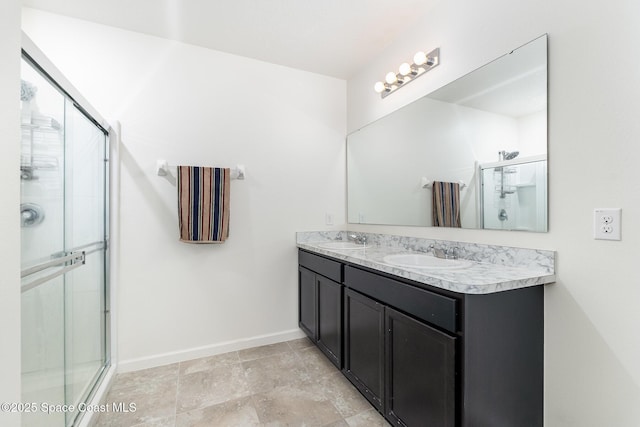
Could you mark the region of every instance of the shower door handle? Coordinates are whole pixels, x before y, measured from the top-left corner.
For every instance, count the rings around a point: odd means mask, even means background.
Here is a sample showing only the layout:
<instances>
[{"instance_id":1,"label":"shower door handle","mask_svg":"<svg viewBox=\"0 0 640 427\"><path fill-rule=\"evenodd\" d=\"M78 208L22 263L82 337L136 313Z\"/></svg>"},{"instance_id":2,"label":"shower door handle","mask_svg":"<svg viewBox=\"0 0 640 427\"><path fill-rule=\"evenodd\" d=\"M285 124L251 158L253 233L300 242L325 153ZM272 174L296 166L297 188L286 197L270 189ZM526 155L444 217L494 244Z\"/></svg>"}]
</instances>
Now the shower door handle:
<instances>
[{"instance_id":1,"label":"shower door handle","mask_svg":"<svg viewBox=\"0 0 640 427\"><path fill-rule=\"evenodd\" d=\"M21 286L21 292L23 293L59 276L68 272L85 264L85 251L81 251L79 252L73 252L69 254L25 269L21 271L21 278L24 278L46 270L51 268L60 267L58 270L46 275L38 277L34 280Z\"/></svg>"}]
</instances>

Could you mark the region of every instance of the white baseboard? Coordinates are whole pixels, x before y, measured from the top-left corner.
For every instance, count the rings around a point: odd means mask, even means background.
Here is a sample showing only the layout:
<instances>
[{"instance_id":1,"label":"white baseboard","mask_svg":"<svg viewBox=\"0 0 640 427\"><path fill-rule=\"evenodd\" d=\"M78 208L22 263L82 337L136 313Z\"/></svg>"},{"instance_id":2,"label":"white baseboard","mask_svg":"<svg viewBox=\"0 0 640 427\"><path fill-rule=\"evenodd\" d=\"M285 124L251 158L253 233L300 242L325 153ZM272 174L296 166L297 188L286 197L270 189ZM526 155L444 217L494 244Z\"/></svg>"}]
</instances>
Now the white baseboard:
<instances>
[{"instance_id":1,"label":"white baseboard","mask_svg":"<svg viewBox=\"0 0 640 427\"><path fill-rule=\"evenodd\" d=\"M117 369L118 373L128 372L160 366L224 353L241 350L258 346L267 345L286 341L305 337L306 335L299 329L294 329L277 333L224 342L211 345L145 357L119 361Z\"/></svg>"}]
</instances>

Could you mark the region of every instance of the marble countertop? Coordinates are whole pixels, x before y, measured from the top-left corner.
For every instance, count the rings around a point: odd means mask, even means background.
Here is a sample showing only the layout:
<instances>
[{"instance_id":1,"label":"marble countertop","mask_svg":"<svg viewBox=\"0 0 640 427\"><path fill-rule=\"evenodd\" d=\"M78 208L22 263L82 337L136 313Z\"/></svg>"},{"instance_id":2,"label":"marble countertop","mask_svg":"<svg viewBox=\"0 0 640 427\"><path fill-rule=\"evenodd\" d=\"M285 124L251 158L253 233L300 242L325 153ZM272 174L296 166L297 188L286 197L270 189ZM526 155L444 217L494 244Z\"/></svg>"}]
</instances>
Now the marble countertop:
<instances>
[{"instance_id":1,"label":"marble countertop","mask_svg":"<svg viewBox=\"0 0 640 427\"><path fill-rule=\"evenodd\" d=\"M533 286L549 284L555 282L554 264L556 252L529 249L448 242L394 236L374 235L364 249L352 249L342 250L321 248L317 245L335 240L346 240L346 235L309 232L297 234L297 246L302 249L352 264L391 274L396 276L443 289L466 294L486 294ZM462 250L460 258L469 261L470 267L455 269L431 269L398 267L387 263L383 260L386 255L401 253L425 253L430 244L442 247L456 246Z\"/></svg>"}]
</instances>

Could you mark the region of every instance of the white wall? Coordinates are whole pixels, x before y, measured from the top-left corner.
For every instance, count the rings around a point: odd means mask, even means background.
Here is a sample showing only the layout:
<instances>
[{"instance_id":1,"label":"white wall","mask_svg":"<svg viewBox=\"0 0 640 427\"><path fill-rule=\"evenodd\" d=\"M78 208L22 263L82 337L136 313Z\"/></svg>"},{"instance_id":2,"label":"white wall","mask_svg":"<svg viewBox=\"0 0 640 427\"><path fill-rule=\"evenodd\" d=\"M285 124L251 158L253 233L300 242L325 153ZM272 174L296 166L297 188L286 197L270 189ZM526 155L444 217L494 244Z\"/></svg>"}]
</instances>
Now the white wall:
<instances>
[{"instance_id":1,"label":"white wall","mask_svg":"<svg viewBox=\"0 0 640 427\"><path fill-rule=\"evenodd\" d=\"M518 143L516 147L520 152L519 157L524 157L545 154L547 150L547 131L548 127L546 110L534 113L517 118L518 132Z\"/></svg>"},{"instance_id":2,"label":"white wall","mask_svg":"<svg viewBox=\"0 0 640 427\"><path fill-rule=\"evenodd\" d=\"M0 285L0 325L4 326L0 338L0 402L20 402L20 396L20 233L18 207L20 202L18 165L19 165L19 128L20 42L20 11L19 2L3 2L0 8L0 55L1 61L0 74L0 180L2 187L0 194ZM10 427L21 425L19 414L0 412L0 425Z\"/></svg>"},{"instance_id":3,"label":"white wall","mask_svg":"<svg viewBox=\"0 0 640 427\"><path fill-rule=\"evenodd\" d=\"M636 267L640 233L640 186L636 164L640 154L640 62L637 57L637 42L640 38L640 3L623 0L587 3L575 0L513 2L508 0L442 2L426 17L348 82L348 129L354 130L546 32L549 36L549 159L550 214L548 233L536 234L513 232L426 228L357 226L352 229L447 239L550 249L557 250L557 283L545 288L545 426L640 426L640 270ZM442 64L427 75L383 100L372 89L374 83L416 51L441 47ZM623 211L622 242L596 241L592 238L593 210L597 207L621 207Z\"/></svg>"},{"instance_id":4,"label":"white wall","mask_svg":"<svg viewBox=\"0 0 640 427\"><path fill-rule=\"evenodd\" d=\"M24 9L23 29L104 116L118 119L122 123L120 216L121 226L119 301L119 356L125 370L218 351L228 343L274 334L269 340L300 335L297 326L297 281L295 231L324 228L325 211L335 215L335 224L344 224L345 174L346 82L341 80L46 13ZM166 179L155 175L155 164L160 157L172 164L196 164L218 166L246 165L247 180L231 182L230 238L222 245L195 245L178 242L176 188Z\"/></svg>"}]
</instances>

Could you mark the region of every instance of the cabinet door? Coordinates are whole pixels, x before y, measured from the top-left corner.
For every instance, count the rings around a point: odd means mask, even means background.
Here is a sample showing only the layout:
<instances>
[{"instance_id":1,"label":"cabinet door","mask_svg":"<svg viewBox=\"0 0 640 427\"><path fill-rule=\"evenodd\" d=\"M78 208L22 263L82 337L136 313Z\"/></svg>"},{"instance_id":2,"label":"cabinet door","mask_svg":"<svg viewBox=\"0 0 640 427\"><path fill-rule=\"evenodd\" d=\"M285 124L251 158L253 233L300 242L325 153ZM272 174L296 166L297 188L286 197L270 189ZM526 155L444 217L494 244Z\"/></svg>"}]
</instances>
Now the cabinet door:
<instances>
[{"instance_id":1,"label":"cabinet door","mask_svg":"<svg viewBox=\"0 0 640 427\"><path fill-rule=\"evenodd\" d=\"M386 308L386 328L387 332L386 357L386 414L390 421L395 425L448 427L455 425L455 338L392 309Z\"/></svg>"},{"instance_id":2,"label":"cabinet door","mask_svg":"<svg viewBox=\"0 0 640 427\"><path fill-rule=\"evenodd\" d=\"M381 410L383 402L384 356L384 306L371 299L349 289L345 289L344 301L344 318L345 348L344 373L350 380L374 406Z\"/></svg>"},{"instance_id":3,"label":"cabinet door","mask_svg":"<svg viewBox=\"0 0 640 427\"><path fill-rule=\"evenodd\" d=\"M316 312L317 290L316 285L315 273L303 267L299 267L299 281L298 285L299 295L299 326L315 343L317 336L316 321L317 317Z\"/></svg>"},{"instance_id":4,"label":"cabinet door","mask_svg":"<svg viewBox=\"0 0 640 427\"><path fill-rule=\"evenodd\" d=\"M317 325L317 342L318 346L332 362L341 370L342 364L342 285L320 275L316 275L318 324Z\"/></svg>"}]
</instances>

